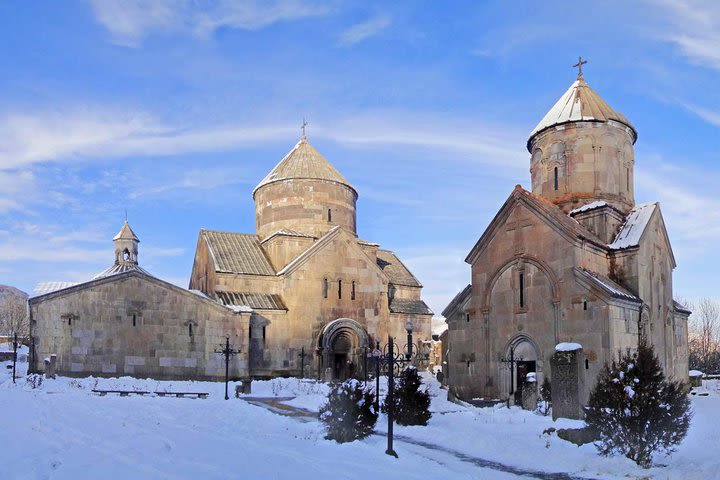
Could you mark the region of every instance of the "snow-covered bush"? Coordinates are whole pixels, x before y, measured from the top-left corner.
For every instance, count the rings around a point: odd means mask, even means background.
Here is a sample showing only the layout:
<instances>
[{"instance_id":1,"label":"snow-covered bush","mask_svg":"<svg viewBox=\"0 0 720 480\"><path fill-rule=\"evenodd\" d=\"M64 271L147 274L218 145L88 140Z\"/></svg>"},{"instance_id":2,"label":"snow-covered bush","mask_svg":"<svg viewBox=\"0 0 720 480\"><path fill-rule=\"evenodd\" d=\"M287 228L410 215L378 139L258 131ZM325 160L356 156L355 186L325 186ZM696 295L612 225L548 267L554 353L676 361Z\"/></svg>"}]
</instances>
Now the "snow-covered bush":
<instances>
[{"instance_id":1,"label":"snow-covered bush","mask_svg":"<svg viewBox=\"0 0 720 480\"><path fill-rule=\"evenodd\" d=\"M393 400L394 408L394 417L396 422L401 425L426 425L431 417L429 409L430 403L430 396L426 388L422 388L422 380L417 370L414 366L410 366L403 370L394 388L394 396ZM389 406L387 395L382 406L382 411L386 413Z\"/></svg>"},{"instance_id":2,"label":"snow-covered bush","mask_svg":"<svg viewBox=\"0 0 720 480\"><path fill-rule=\"evenodd\" d=\"M349 442L360 439L372 434L378 415L374 408L374 396L372 390L363 388L361 383L353 378L335 386L330 392L327 403L319 410L319 418L325 423L327 430L326 438L335 440L339 443Z\"/></svg>"},{"instance_id":3,"label":"snow-covered bush","mask_svg":"<svg viewBox=\"0 0 720 480\"><path fill-rule=\"evenodd\" d=\"M538 401L538 407L537 412L547 417L551 410L551 385L549 379L545 376L543 382L540 388L540 397Z\"/></svg>"},{"instance_id":4,"label":"snow-covered bush","mask_svg":"<svg viewBox=\"0 0 720 480\"><path fill-rule=\"evenodd\" d=\"M671 453L686 435L692 414L690 409L686 386L681 382L667 381L651 346L641 342L636 353L628 351L610 367L606 365L599 376L585 411L587 424L598 432L600 440L595 444L601 455L620 453L631 459L644 468L651 467L653 452Z\"/></svg>"}]
</instances>

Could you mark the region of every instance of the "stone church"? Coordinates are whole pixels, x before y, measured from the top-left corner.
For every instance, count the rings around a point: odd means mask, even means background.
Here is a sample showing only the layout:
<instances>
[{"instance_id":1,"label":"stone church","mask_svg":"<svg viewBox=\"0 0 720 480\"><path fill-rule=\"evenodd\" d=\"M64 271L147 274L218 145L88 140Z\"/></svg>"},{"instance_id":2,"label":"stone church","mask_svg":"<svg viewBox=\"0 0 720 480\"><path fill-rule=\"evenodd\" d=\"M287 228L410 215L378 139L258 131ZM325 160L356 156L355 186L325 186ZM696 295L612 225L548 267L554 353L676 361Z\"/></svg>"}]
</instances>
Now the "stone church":
<instances>
[{"instance_id":1,"label":"stone church","mask_svg":"<svg viewBox=\"0 0 720 480\"><path fill-rule=\"evenodd\" d=\"M394 253L356 235L356 189L304 137L254 189L256 234L248 234L208 230L200 231L188 290L156 278L140 267L138 260L139 240L126 221L114 240L116 257L112 266L86 283L50 285L30 299L31 333L34 343L31 361L33 371L42 371L44 358L56 355L56 372L65 375L128 375L161 378L221 378L224 374L224 360L216 351L228 336L239 353L232 358L230 375L236 378L257 378L299 374L335 379L361 374L366 351L393 334L402 349L409 329L419 344L430 344L432 312L421 298L422 285Z\"/></svg>"},{"instance_id":2,"label":"stone church","mask_svg":"<svg viewBox=\"0 0 720 480\"><path fill-rule=\"evenodd\" d=\"M579 347L580 402L585 404L600 368L627 348L635 348L642 335L653 345L666 374L677 379L688 379L687 310L673 300L672 274L676 265L659 203L634 203L634 146L638 134L628 118L612 108L584 81L581 62L578 77L533 130L528 140L532 192L517 185L465 259L471 267L471 283L452 300L443 313L448 325L446 378L451 394L459 398L509 399L529 372L535 372L538 385L553 375L549 364L558 344L567 342Z\"/></svg>"}]
</instances>

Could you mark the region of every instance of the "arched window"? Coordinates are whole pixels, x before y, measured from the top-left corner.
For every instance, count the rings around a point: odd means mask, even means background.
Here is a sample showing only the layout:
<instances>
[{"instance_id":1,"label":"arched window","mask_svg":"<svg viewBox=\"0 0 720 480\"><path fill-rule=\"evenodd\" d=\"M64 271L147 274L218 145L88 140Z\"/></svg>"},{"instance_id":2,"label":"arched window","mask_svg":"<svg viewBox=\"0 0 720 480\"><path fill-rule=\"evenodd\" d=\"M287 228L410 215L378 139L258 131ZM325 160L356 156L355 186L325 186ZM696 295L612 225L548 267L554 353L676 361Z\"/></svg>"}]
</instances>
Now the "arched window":
<instances>
[{"instance_id":1,"label":"arched window","mask_svg":"<svg viewBox=\"0 0 720 480\"><path fill-rule=\"evenodd\" d=\"M123 251L123 258L125 261L129 261L130 259L130 253L128 249L125 249L124 253Z\"/></svg>"},{"instance_id":2,"label":"arched window","mask_svg":"<svg viewBox=\"0 0 720 480\"><path fill-rule=\"evenodd\" d=\"M323 296L324 298L328 298L328 281L326 277L324 280L323 278Z\"/></svg>"},{"instance_id":3,"label":"arched window","mask_svg":"<svg viewBox=\"0 0 720 480\"><path fill-rule=\"evenodd\" d=\"M355 281L352 281L351 288L351 300L355 300L356 296L355 285Z\"/></svg>"},{"instance_id":4,"label":"arched window","mask_svg":"<svg viewBox=\"0 0 720 480\"><path fill-rule=\"evenodd\" d=\"M559 178L558 167L556 167L558 166L554 167L554 190L557 191L559 187Z\"/></svg>"},{"instance_id":5,"label":"arched window","mask_svg":"<svg viewBox=\"0 0 720 480\"><path fill-rule=\"evenodd\" d=\"M330 222L332 221L332 213L331 209L328 209L327 212L327 221Z\"/></svg>"},{"instance_id":6,"label":"arched window","mask_svg":"<svg viewBox=\"0 0 720 480\"><path fill-rule=\"evenodd\" d=\"M342 299L342 280L338 280L338 299Z\"/></svg>"}]
</instances>

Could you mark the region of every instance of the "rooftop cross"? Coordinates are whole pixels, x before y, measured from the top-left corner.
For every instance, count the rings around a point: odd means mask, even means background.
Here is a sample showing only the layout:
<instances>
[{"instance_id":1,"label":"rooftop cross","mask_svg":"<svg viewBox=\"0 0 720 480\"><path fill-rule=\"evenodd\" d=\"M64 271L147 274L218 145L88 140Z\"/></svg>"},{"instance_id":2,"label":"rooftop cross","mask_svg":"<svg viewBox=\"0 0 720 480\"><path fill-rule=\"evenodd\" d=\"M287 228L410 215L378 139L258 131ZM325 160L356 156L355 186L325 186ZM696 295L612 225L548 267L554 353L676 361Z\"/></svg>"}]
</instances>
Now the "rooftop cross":
<instances>
[{"instance_id":1,"label":"rooftop cross","mask_svg":"<svg viewBox=\"0 0 720 480\"><path fill-rule=\"evenodd\" d=\"M308 124L304 117L303 120L301 127L302 133L302 139L306 139L306 127Z\"/></svg>"},{"instance_id":2,"label":"rooftop cross","mask_svg":"<svg viewBox=\"0 0 720 480\"><path fill-rule=\"evenodd\" d=\"M583 65L589 63L585 60L583 60L581 56L578 59L578 63L574 65L573 64L573 68L578 68L578 79L583 79L582 66Z\"/></svg>"}]
</instances>

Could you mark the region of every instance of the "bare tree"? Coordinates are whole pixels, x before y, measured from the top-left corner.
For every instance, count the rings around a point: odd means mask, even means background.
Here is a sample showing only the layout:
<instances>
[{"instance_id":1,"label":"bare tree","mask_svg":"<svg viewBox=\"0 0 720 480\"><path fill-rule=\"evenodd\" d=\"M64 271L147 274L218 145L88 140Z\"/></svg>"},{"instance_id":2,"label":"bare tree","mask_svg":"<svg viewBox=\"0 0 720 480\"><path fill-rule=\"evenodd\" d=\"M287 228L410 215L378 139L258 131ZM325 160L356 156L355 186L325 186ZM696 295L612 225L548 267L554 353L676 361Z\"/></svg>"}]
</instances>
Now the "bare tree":
<instances>
[{"instance_id":1,"label":"bare tree","mask_svg":"<svg viewBox=\"0 0 720 480\"><path fill-rule=\"evenodd\" d=\"M702 298L696 304L688 306L693 311L689 323L689 349L691 368L699 369L707 373L712 373L720 368L720 302L710 298Z\"/></svg>"},{"instance_id":2,"label":"bare tree","mask_svg":"<svg viewBox=\"0 0 720 480\"><path fill-rule=\"evenodd\" d=\"M27 308L27 301L21 297L13 296L8 296L0 301L0 333L9 336L17 333L18 337L29 337L29 318Z\"/></svg>"}]
</instances>

